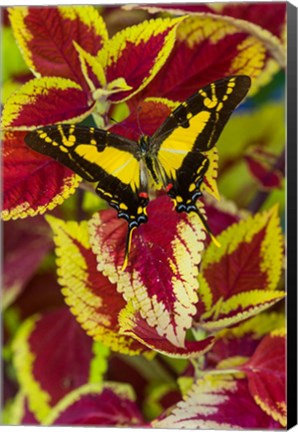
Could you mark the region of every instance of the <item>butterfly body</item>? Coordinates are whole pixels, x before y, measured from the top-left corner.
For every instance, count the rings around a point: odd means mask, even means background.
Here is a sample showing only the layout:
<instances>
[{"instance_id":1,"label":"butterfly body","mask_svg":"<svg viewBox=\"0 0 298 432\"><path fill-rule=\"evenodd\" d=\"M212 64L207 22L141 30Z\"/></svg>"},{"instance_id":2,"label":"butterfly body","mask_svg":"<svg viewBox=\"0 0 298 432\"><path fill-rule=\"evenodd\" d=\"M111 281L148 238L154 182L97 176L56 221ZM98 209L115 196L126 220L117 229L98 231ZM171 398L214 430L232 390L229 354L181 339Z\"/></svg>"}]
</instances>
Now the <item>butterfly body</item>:
<instances>
[{"instance_id":1,"label":"butterfly body","mask_svg":"<svg viewBox=\"0 0 298 432\"><path fill-rule=\"evenodd\" d=\"M197 92L175 109L152 136L142 136L137 142L101 129L83 126L60 124L37 129L26 136L25 141L32 149L51 157L68 167L89 182L97 182L96 193L117 210L118 216L128 221L128 232L124 264L126 267L133 230L148 220L146 209L150 198L151 189L163 188L173 201L176 212L196 212L208 231L208 225L196 207L196 201L202 194L200 188L209 165L209 160L206 152L213 148L223 128L233 111L245 96L250 86L250 78L246 76L232 76L212 83Z\"/></svg>"}]
</instances>

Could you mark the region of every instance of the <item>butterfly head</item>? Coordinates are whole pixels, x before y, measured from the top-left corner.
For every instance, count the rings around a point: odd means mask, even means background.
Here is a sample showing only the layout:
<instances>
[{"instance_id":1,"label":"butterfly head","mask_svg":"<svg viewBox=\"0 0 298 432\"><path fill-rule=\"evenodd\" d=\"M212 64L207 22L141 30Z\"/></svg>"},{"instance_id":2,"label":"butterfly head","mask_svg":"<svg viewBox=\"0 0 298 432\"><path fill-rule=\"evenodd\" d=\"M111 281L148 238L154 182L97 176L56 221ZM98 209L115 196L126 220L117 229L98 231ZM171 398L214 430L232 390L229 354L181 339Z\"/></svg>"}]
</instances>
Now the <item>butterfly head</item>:
<instances>
[{"instance_id":1,"label":"butterfly head","mask_svg":"<svg viewBox=\"0 0 298 432\"><path fill-rule=\"evenodd\" d=\"M141 153L141 157L145 157L148 153L149 145L149 137L143 134L139 140L139 145Z\"/></svg>"}]
</instances>

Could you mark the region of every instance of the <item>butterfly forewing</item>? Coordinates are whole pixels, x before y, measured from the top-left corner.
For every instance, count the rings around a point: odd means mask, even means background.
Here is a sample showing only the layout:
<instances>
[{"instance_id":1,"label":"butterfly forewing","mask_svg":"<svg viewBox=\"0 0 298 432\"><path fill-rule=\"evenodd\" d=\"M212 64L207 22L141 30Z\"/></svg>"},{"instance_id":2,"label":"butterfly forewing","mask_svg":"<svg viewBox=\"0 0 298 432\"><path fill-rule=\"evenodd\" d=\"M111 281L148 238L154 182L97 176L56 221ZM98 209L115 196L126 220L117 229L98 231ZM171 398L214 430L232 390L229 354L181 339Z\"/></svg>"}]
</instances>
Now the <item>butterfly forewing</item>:
<instances>
[{"instance_id":1,"label":"butterfly forewing","mask_svg":"<svg viewBox=\"0 0 298 432\"><path fill-rule=\"evenodd\" d=\"M104 130L82 126L70 125L63 125L59 124L38 129L28 134L25 138L25 140L29 147L43 154L47 155L60 162L71 169L85 179L91 182L100 181L102 177L102 172L120 177L123 183L139 185L138 174L139 167L138 156L138 145L134 142L110 133Z\"/></svg>"},{"instance_id":2,"label":"butterfly forewing","mask_svg":"<svg viewBox=\"0 0 298 432\"><path fill-rule=\"evenodd\" d=\"M175 109L155 133L152 138L152 142L154 149L158 157L162 157L163 153L168 156L169 153L183 154L193 150L197 150L203 152L211 149L216 143L224 127L233 111L246 95L250 87L251 81L248 76L233 76L212 83L200 90L189 98Z\"/></svg>"},{"instance_id":3,"label":"butterfly forewing","mask_svg":"<svg viewBox=\"0 0 298 432\"><path fill-rule=\"evenodd\" d=\"M196 211L195 201L201 194L199 189L208 168L208 158L202 154L214 147L224 127L233 111L245 96L249 90L251 79L246 76L233 76L212 83L200 90L176 108L152 137L153 152L162 168L167 181L167 186L168 193L173 200L177 211Z\"/></svg>"}]
</instances>

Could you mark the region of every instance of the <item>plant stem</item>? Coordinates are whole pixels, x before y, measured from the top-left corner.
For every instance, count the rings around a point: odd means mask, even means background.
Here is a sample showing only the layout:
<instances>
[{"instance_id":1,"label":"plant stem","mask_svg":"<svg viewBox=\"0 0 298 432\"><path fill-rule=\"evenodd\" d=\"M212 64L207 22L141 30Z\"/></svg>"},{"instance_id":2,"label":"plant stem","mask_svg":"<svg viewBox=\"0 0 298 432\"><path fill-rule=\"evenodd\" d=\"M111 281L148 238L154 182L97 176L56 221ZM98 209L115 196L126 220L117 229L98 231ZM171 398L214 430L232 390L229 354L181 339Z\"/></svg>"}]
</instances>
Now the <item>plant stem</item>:
<instances>
[{"instance_id":1,"label":"plant stem","mask_svg":"<svg viewBox=\"0 0 298 432\"><path fill-rule=\"evenodd\" d=\"M176 380L176 376L173 376L172 373L169 373L169 370L165 370L164 366L156 358L149 361L144 358L140 356L131 357L119 355L120 359L121 358L137 370L143 377L149 381L159 380L166 383L166 382L171 383Z\"/></svg>"}]
</instances>

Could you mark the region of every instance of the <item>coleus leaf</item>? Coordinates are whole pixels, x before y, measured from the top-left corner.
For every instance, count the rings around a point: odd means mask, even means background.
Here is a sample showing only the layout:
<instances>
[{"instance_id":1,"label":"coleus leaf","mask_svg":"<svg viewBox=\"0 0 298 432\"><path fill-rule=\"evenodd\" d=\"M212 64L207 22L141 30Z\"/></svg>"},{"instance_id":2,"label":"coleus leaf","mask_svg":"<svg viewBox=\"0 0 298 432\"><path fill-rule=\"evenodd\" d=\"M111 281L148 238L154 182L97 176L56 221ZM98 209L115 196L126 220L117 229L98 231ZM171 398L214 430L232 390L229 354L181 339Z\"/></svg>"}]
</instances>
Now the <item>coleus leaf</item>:
<instances>
[{"instance_id":1,"label":"coleus leaf","mask_svg":"<svg viewBox=\"0 0 298 432\"><path fill-rule=\"evenodd\" d=\"M31 128L59 122L78 121L82 120L96 108L96 119L99 125L104 125L103 117L106 113L111 102L119 102L131 97L142 89L153 79L168 57L174 44L177 26L184 18L147 20L139 25L129 27L119 32L111 40L105 40L106 36L101 39L102 47L98 50L98 55L86 47L83 40L81 45L76 35L69 34L61 41L61 35L57 26L53 26L52 33L52 39L57 39L62 43L62 47L58 44L58 70L53 72L53 76L48 76L47 70L43 70L39 77L30 81L8 100L3 111L2 128ZM57 16L59 21L62 15L71 20L82 20L84 27L93 8L65 8L41 8L49 11L49 15ZM19 12L11 12L16 15L15 21L23 23L27 13L31 14L31 8L21 8ZM64 50L71 41L72 48L69 60ZM31 49L39 55L38 47L40 40L37 44ZM81 71L81 77L74 77L72 72ZM20 37L22 44L30 32ZM33 23L38 18L33 11L32 19ZM77 32L84 34L84 29L79 26ZM99 21L98 27L102 28L102 21ZM92 17L90 26L94 24ZM86 17L82 11L86 11Z\"/></svg>"},{"instance_id":2,"label":"coleus leaf","mask_svg":"<svg viewBox=\"0 0 298 432\"><path fill-rule=\"evenodd\" d=\"M62 292L71 311L85 331L96 340L100 341L113 350L126 354L135 355L150 350L130 337L119 334L118 315L126 304L122 296L117 292L115 284L110 282L108 278L98 271L96 257L90 247L87 222L65 222L56 218L48 216L47 219L54 233L54 240L56 247L58 280L62 287Z\"/></svg>"},{"instance_id":3,"label":"coleus leaf","mask_svg":"<svg viewBox=\"0 0 298 432\"><path fill-rule=\"evenodd\" d=\"M216 367L219 364L232 357L245 357L250 358L254 353L262 338L274 330L285 326L285 318L283 313L271 312L266 311L256 315L253 317L238 324L239 325L227 328L219 332L215 335L215 342L213 348L205 355L205 368L208 369Z\"/></svg>"},{"instance_id":4,"label":"coleus leaf","mask_svg":"<svg viewBox=\"0 0 298 432\"><path fill-rule=\"evenodd\" d=\"M178 388L176 383L166 382L159 383L153 383L150 387L150 391L147 391L147 394L143 404L144 414L147 419L154 419L161 415L164 411L169 409L181 399L181 394Z\"/></svg>"},{"instance_id":5,"label":"coleus leaf","mask_svg":"<svg viewBox=\"0 0 298 432\"><path fill-rule=\"evenodd\" d=\"M94 215L89 224L90 239L93 250L97 257L98 267L112 282L117 283L117 289L123 296L127 302L133 301L134 310L140 313L150 326L155 328L159 334L178 347L184 347L185 336L186 332L191 326L197 300L197 283L198 265L200 261L206 235L197 215L193 214L188 215L175 212L169 198L164 196L151 201L148 207L148 216L149 222L140 226L134 233L130 255L130 261L126 270L121 270L123 261L127 229L127 223L116 218L116 213L112 210L106 210Z\"/></svg>"},{"instance_id":6,"label":"coleus leaf","mask_svg":"<svg viewBox=\"0 0 298 432\"><path fill-rule=\"evenodd\" d=\"M27 130L55 123L71 121L76 122L82 120L90 114L94 107L94 102L89 100L86 94L79 85L69 79L53 77L45 77L41 78L34 78L25 84L7 100L3 110L1 127L17 130L23 129Z\"/></svg>"},{"instance_id":7,"label":"coleus leaf","mask_svg":"<svg viewBox=\"0 0 298 432\"><path fill-rule=\"evenodd\" d=\"M47 210L52 210L56 205L61 203L72 194L79 183L79 177L74 174L68 169L49 158L32 151L25 145L24 140L25 132L5 132L3 143L3 181L4 197L2 213L2 218L5 220L23 218L43 213Z\"/></svg>"},{"instance_id":8,"label":"coleus leaf","mask_svg":"<svg viewBox=\"0 0 298 432\"><path fill-rule=\"evenodd\" d=\"M51 408L63 397L72 390L84 384L88 383L92 376L92 367L96 369L97 380L101 378L106 368L106 357L108 353L107 348L98 345L99 350L94 350L95 345L91 338L87 336L77 323L66 307L46 313L42 316L36 315L24 321L19 330L13 343L14 363L18 379L23 393L27 396L29 408L40 422L50 412ZM99 361L94 364L94 357L99 357Z\"/></svg>"},{"instance_id":9,"label":"coleus leaf","mask_svg":"<svg viewBox=\"0 0 298 432\"><path fill-rule=\"evenodd\" d=\"M285 371L286 365L286 350L285 331L283 329L273 331L262 340L249 361L238 368L247 374L249 390L255 401L261 408L265 412L285 428L287 423L286 396L286 375Z\"/></svg>"},{"instance_id":10,"label":"coleus leaf","mask_svg":"<svg viewBox=\"0 0 298 432\"><path fill-rule=\"evenodd\" d=\"M281 229L278 218L276 206L269 211L263 212L231 226L217 237L221 247L217 248L214 244L210 244L203 257L199 278L200 284L200 298L201 302L198 306L201 315L197 318L203 328L210 330L220 329L245 319L267 308L284 297L284 293L280 291L274 291L281 275L283 251Z\"/></svg>"},{"instance_id":11,"label":"coleus leaf","mask_svg":"<svg viewBox=\"0 0 298 432\"><path fill-rule=\"evenodd\" d=\"M16 425L43 425L50 426L73 425L122 426L144 426L145 422L135 400L133 392L130 386L125 384L111 383L88 383L77 388L66 394L49 412L43 419L38 420L30 410L27 397L21 391L14 400L9 415L9 424Z\"/></svg>"},{"instance_id":12,"label":"coleus leaf","mask_svg":"<svg viewBox=\"0 0 298 432\"><path fill-rule=\"evenodd\" d=\"M210 374L196 381L190 390L185 396L182 401L175 405L170 413L162 418L152 422L152 426L157 428L209 429L236 429L240 428L247 429L274 429L279 428L279 424L259 408L248 391L246 379L236 379L229 375L221 375L213 376Z\"/></svg>"},{"instance_id":13,"label":"coleus leaf","mask_svg":"<svg viewBox=\"0 0 298 432\"><path fill-rule=\"evenodd\" d=\"M64 306L64 299L61 293L61 288L57 281L56 275L53 270L54 263L53 260L53 254L47 256L45 260L42 262L41 267L37 273L32 277L19 297L18 297L13 306L16 308L20 321L23 321L27 318L37 313L41 313ZM22 222L32 223L30 218ZM41 285L44 289L40 289ZM28 246L27 248L27 255L28 253ZM26 223L24 223L25 227Z\"/></svg>"},{"instance_id":14,"label":"coleus leaf","mask_svg":"<svg viewBox=\"0 0 298 432\"><path fill-rule=\"evenodd\" d=\"M134 397L130 387L124 384L106 383L105 385L93 384L88 384L77 389L71 392L54 407L48 416L44 419L43 424L48 425L84 425L113 426L117 427L126 426L144 426L145 422L139 409L134 400Z\"/></svg>"},{"instance_id":15,"label":"coleus leaf","mask_svg":"<svg viewBox=\"0 0 298 432\"><path fill-rule=\"evenodd\" d=\"M221 196L219 201L216 200L208 195L204 195L203 199L207 217L208 223L214 236L216 236L226 229L231 225L238 222L243 218L245 213L237 208L234 202L227 200Z\"/></svg>"},{"instance_id":16,"label":"coleus leaf","mask_svg":"<svg viewBox=\"0 0 298 432\"><path fill-rule=\"evenodd\" d=\"M236 20L244 20L256 24L260 27L267 30L275 36L282 38L286 20L286 3L278 2L271 5L264 3L234 3L230 4L226 3L218 3L214 5L211 3L207 5L203 4L175 4L135 6L124 6L124 9L129 10L139 8L146 10L152 14L159 13L165 10L173 15L186 13L191 14L205 13L210 14L216 14L222 16L227 16L235 18Z\"/></svg>"},{"instance_id":17,"label":"coleus leaf","mask_svg":"<svg viewBox=\"0 0 298 432\"><path fill-rule=\"evenodd\" d=\"M185 18L183 16L178 18L167 18L163 19L159 18L141 23L127 28L115 34L112 38L108 40L104 47L98 54L98 60L105 70L107 82L112 82L123 77L128 86L131 86L132 90L127 92L120 92L111 96L111 101L123 101L131 97L145 87L156 75L167 59L174 45L176 32L178 24Z\"/></svg>"},{"instance_id":18,"label":"coleus leaf","mask_svg":"<svg viewBox=\"0 0 298 432\"><path fill-rule=\"evenodd\" d=\"M86 88L86 82L82 75L77 52L73 44L74 41L91 54L95 55L102 47L108 37L107 30L103 20L96 9L92 6L85 6L30 7L18 7L9 9L10 20L13 28L16 39L22 51L25 60L29 67L37 77L44 76L52 76L68 78Z\"/></svg>"},{"instance_id":19,"label":"coleus leaf","mask_svg":"<svg viewBox=\"0 0 298 432\"><path fill-rule=\"evenodd\" d=\"M283 32L286 18L286 3L278 2L271 5L264 3L255 3L222 4L222 8L214 11L223 15L227 15L239 19L243 19L251 22L258 25L263 28L269 31L277 37L281 37ZM209 7L212 8L212 3Z\"/></svg>"},{"instance_id":20,"label":"coleus leaf","mask_svg":"<svg viewBox=\"0 0 298 432\"><path fill-rule=\"evenodd\" d=\"M31 426L40 424L39 422L33 413L29 408L28 399L26 395L23 392L19 391L11 403L9 410L7 421L4 421L4 424L11 425L31 425Z\"/></svg>"},{"instance_id":21,"label":"coleus leaf","mask_svg":"<svg viewBox=\"0 0 298 432\"><path fill-rule=\"evenodd\" d=\"M142 6L143 5L126 5L121 8L128 11L136 9L143 9L147 11L152 14L160 13L164 10L168 13L176 14L180 15L180 14L188 12L188 13L195 12L213 12L210 6L205 4L179 4L171 3L173 4L166 3L162 4L157 4L159 5L150 4Z\"/></svg>"},{"instance_id":22,"label":"coleus leaf","mask_svg":"<svg viewBox=\"0 0 298 432\"><path fill-rule=\"evenodd\" d=\"M131 336L149 348L170 357L183 358L196 358L210 350L214 342L214 338L210 336L197 341L185 341L185 347L179 347L176 346L161 335L159 335L156 328L149 326L145 319L141 315L139 311L134 311L133 302L127 304L127 307L119 314L120 333Z\"/></svg>"},{"instance_id":23,"label":"coleus leaf","mask_svg":"<svg viewBox=\"0 0 298 432\"><path fill-rule=\"evenodd\" d=\"M133 140L138 141L140 135L153 135L170 114L179 104L168 99L164 98L156 98L152 97L140 101L138 104L137 109L132 109L127 117L120 122L111 127L112 132Z\"/></svg>"},{"instance_id":24,"label":"coleus leaf","mask_svg":"<svg viewBox=\"0 0 298 432\"><path fill-rule=\"evenodd\" d=\"M275 167L277 161L277 157L273 154L258 147L254 147L249 149L249 150L244 157L251 174L252 174L259 184L262 189L267 189L280 188L282 184L283 177L281 171Z\"/></svg>"},{"instance_id":25,"label":"coleus leaf","mask_svg":"<svg viewBox=\"0 0 298 432\"><path fill-rule=\"evenodd\" d=\"M41 262L52 246L52 242L50 238L48 227L42 217L37 217L33 220L21 221L11 221L3 223L4 256L3 265L3 288L2 307L6 308L15 300L25 287L28 282L32 277L38 268ZM30 249L30 253L28 253L28 246Z\"/></svg>"},{"instance_id":26,"label":"coleus leaf","mask_svg":"<svg viewBox=\"0 0 298 432\"><path fill-rule=\"evenodd\" d=\"M258 76L263 70L266 52L264 45L256 38L219 18L214 18L213 14L198 14L186 18L180 25L177 32L176 43L168 60L158 75L141 94L142 98L152 96L165 97L170 99L183 101L199 89L212 82L225 76L236 74L246 74L253 78ZM134 99L130 103L135 103Z\"/></svg>"}]
</instances>

